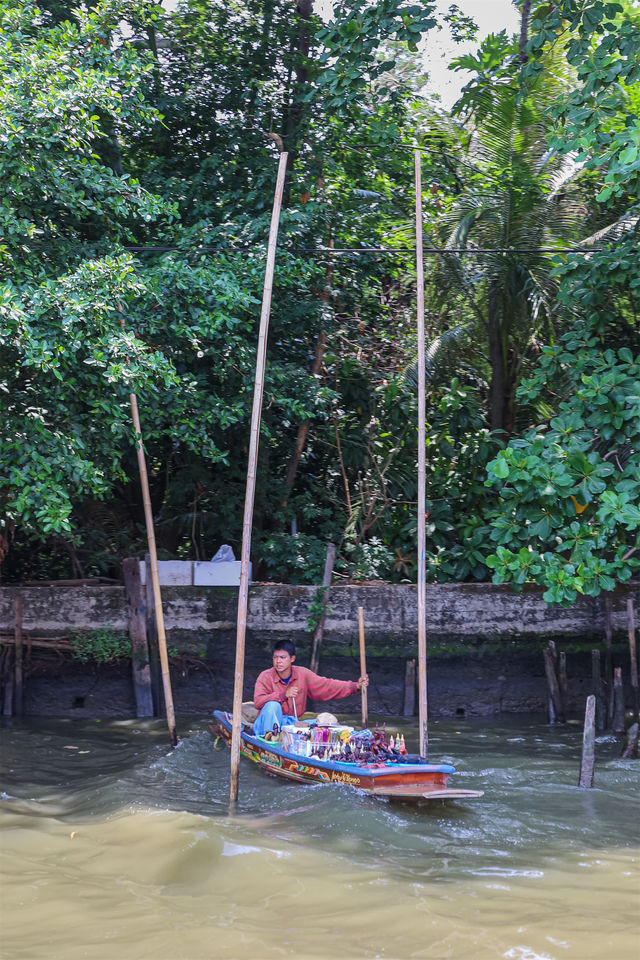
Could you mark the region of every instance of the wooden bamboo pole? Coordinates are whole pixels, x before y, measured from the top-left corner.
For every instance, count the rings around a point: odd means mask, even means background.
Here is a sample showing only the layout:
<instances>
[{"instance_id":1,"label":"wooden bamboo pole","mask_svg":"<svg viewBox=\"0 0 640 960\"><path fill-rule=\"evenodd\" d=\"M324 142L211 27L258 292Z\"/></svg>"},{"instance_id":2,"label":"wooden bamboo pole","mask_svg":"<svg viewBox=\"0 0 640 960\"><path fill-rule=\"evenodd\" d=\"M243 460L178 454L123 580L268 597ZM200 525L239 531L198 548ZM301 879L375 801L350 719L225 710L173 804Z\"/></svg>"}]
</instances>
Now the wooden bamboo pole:
<instances>
[{"instance_id":1,"label":"wooden bamboo pole","mask_svg":"<svg viewBox=\"0 0 640 960\"><path fill-rule=\"evenodd\" d=\"M635 722L639 720L638 666L634 609L634 602L632 597L627 597L627 615L628 637L630 656L631 683L633 698L633 704L634 716Z\"/></svg>"},{"instance_id":2,"label":"wooden bamboo pole","mask_svg":"<svg viewBox=\"0 0 640 960\"><path fill-rule=\"evenodd\" d=\"M622 668L616 666L614 670L613 694L614 708L612 726L613 732L618 733L624 733L626 724L625 721L625 712L624 691L622 673Z\"/></svg>"},{"instance_id":3,"label":"wooden bamboo pole","mask_svg":"<svg viewBox=\"0 0 640 960\"><path fill-rule=\"evenodd\" d=\"M418 365L418 508L417 524L418 594L418 684L420 755L428 760L428 723L426 639L426 425L426 391L424 301L424 282L421 159L420 149L414 151L415 177L416 233L417 313Z\"/></svg>"},{"instance_id":4,"label":"wooden bamboo pole","mask_svg":"<svg viewBox=\"0 0 640 960\"><path fill-rule=\"evenodd\" d=\"M15 654L14 670L15 676L15 698L14 703L16 716L22 716L24 707L23 702L23 640L22 633L23 611L23 602L21 594L17 594L14 600L14 620Z\"/></svg>"},{"instance_id":5,"label":"wooden bamboo pole","mask_svg":"<svg viewBox=\"0 0 640 960\"><path fill-rule=\"evenodd\" d=\"M363 677L367 674L366 661L365 634L363 606L358 606L358 613L359 641L360 663L360 676ZM363 730L368 726L368 707L367 688L363 685L361 689L362 707L362 716L361 721Z\"/></svg>"},{"instance_id":6,"label":"wooden bamboo pole","mask_svg":"<svg viewBox=\"0 0 640 960\"><path fill-rule=\"evenodd\" d=\"M159 654L157 624L150 559L148 551L144 558L145 572L144 599L145 603L145 630L149 653L153 710L153 715L159 717L163 716L161 688L161 672Z\"/></svg>"},{"instance_id":7,"label":"wooden bamboo pole","mask_svg":"<svg viewBox=\"0 0 640 960\"><path fill-rule=\"evenodd\" d=\"M405 669L405 682L403 704L403 716L414 716L415 712L415 696L416 674L416 659L411 659L406 662Z\"/></svg>"},{"instance_id":8,"label":"wooden bamboo pole","mask_svg":"<svg viewBox=\"0 0 640 960\"><path fill-rule=\"evenodd\" d=\"M143 501L148 547L158 642L166 714L171 747L177 746L178 741L172 692L159 578L156 544L147 471L142 438L140 420L136 394L130 393L130 401Z\"/></svg>"},{"instance_id":9,"label":"wooden bamboo pole","mask_svg":"<svg viewBox=\"0 0 640 960\"><path fill-rule=\"evenodd\" d=\"M14 662L13 650L9 646L5 660L5 671L4 694L2 712L4 717L11 717L13 714L14 670L13 666Z\"/></svg>"},{"instance_id":10,"label":"wooden bamboo pole","mask_svg":"<svg viewBox=\"0 0 640 960\"><path fill-rule=\"evenodd\" d=\"M543 652L545 665L545 669L549 692L549 700L550 710L549 723L564 723L565 719L563 711L561 695L558 682L553 652L550 645Z\"/></svg>"},{"instance_id":11,"label":"wooden bamboo pole","mask_svg":"<svg viewBox=\"0 0 640 960\"><path fill-rule=\"evenodd\" d=\"M159 654L160 658L165 708L171 748L176 747L178 742L172 691L163 612L158 570L157 552L148 478L137 398L136 393L130 392L130 405L134 430L135 443L140 479L148 547L152 591L154 604ZM125 329L124 319L121 314L121 329Z\"/></svg>"},{"instance_id":12,"label":"wooden bamboo pole","mask_svg":"<svg viewBox=\"0 0 640 960\"><path fill-rule=\"evenodd\" d=\"M606 729L606 703L603 694L603 686L601 672L601 661L599 649L592 649L592 678L593 694L596 698L596 730L602 730Z\"/></svg>"},{"instance_id":13,"label":"wooden bamboo pole","mask_svg":"<svg viewBox=\"0 0 640 960\"><path fill-rule=\"evenodd\" d=\"M605 655L604 670L604 679L606 699L606 708L607 726L611 724L613 716L613 676L612 653L612 598L610 594L605 595L604 610Z\"/></svg>"},{"instance_id":14,"label":"wooden bamboo pole","mask_svg":"<svg viewBox=\"0 0 640 960\"><path fill-rule=\"evenodd\" d=\"M320 654L326 617L326 604L328 592L331 585L333 570L336 554L336 545L330 542L328 545L323 577L322 588L322 611L313 634L312 653L311 657L310 668L313 672L317 673L319 669L320 658Z\"/></svg>"},{"instance_id":15,"label":"wooden bamboo pole","mask_svg":"<svg viewBox=\"0 0 640 960\"><path fill-rule=\"evenodd\" d=\"M244 512L240 580L238 601L237 626L230 769L230 799L232 803L237 802L240 752L241 716L243 686L249 576L250 552L260 430L267 340L273 285L277 239L288 156L284 151L280 156L269 234L257 353Z\"/></svg>"}]
</instances>

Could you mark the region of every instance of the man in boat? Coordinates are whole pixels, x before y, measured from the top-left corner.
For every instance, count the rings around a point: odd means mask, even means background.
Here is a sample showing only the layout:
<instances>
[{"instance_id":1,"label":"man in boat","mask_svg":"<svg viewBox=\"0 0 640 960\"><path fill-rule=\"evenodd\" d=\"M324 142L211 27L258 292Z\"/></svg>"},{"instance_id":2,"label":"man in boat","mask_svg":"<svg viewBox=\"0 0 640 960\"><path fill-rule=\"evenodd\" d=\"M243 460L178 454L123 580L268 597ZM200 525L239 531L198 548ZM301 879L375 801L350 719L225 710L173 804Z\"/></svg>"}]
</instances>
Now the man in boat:
<instances>
[{"instance_id":1,"label":"man in boat","mask_svg":"<svg viewBox=\"0 0 640 960\"><path fill-rule=\"evenodd\" d=\"M284 717L297 718L305 712L308 697L321 701L343 698L356 693L369 685L368 675L361 676L357 681L345 681L321 677L307 668L295 665L296 653L294 644L286 639L275 644L272 653L272 668L263 671L257 678L254 693L254 705L260 712L253 725L254 735L262 736L276 727L279 731Z\"/></svg>"}]
</instances>

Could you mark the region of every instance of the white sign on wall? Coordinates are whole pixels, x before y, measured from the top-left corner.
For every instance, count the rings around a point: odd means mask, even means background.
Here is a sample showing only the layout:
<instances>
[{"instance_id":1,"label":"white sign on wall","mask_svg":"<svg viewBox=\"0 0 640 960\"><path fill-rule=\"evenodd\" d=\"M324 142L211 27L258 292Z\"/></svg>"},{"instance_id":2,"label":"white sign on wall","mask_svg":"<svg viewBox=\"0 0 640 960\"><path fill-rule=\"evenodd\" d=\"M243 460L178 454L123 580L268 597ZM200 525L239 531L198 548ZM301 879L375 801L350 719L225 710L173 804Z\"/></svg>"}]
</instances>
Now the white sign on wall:
<instances>
[{"instance_id":1,"label":"white sign on wall","mask_svg":"<svg viewBox=\"0 0 640 960\"><path fill-rule=\"evenodd\" d=\"M184 561L170 560L172 561L158 561L159 582L161 586L239 586L241 561L210 562ZM141 560L140 571L142 584L146 584L146 564ZM249 581L251 581L251 564L249 570Z\"/></svg>"}]
</instances>

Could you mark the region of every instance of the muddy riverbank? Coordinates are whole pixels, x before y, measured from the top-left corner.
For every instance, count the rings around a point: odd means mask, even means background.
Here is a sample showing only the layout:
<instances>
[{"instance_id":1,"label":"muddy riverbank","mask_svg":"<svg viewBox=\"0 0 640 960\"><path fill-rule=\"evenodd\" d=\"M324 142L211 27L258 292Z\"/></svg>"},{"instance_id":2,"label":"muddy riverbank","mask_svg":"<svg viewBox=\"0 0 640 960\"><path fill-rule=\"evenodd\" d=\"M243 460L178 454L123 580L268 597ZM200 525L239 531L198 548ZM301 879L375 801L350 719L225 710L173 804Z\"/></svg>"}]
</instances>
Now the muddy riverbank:
<instances>
[{"instance_id":1,"label":"muddy riverbank","mask_svg":"<svg viewBox=\"0 0 640 960\"><path fill-rule=\"evenodd\" d=\"M532 640L508 643L466 645L452 651L448 645L432 644L428 666L429 714L435 717L469 717L508 713L545 712L547 697L542 650L546 641ZM109 717L135 717L135 705L129 661L100 665L83 664L65 655L37 654L34 647L31 660L26 660L25 709L26 716ZM171 673L176 712L191 715L207 715L214 709L231 709L235 655L231 644L224 646L215 659L182 655L172 660ZM368 666L371 682L369 693L369 710L390 716L402 715L405 698L405 658L371 655ZM585 697L591 692L591 644L568 643L566 639L558 644L567 654L569 712L578 715L584 710ZM358 676L359 665L355 648L347 647L349 655L322 658L321 674L350 680ZM244 696L251 700L254 683L259 671L270 665L269 653L260 644L248 644ZM625 645L614 644L614 661L627 669ZM332 709L357 710L357 697L330 705ZM308 650L301 649L297 661L308 666Z\"/></svg>"}]
</instances>

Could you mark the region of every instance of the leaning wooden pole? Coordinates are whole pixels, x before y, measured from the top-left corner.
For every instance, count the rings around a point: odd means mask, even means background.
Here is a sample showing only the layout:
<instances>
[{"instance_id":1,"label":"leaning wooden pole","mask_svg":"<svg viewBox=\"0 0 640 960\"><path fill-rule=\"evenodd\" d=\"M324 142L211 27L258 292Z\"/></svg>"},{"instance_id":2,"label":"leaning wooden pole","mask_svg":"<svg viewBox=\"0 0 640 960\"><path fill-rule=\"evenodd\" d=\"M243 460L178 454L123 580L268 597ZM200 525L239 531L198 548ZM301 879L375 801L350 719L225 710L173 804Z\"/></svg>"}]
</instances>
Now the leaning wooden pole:
<instances>
[{"instance_id":1,"label":"leaning wooden pole","mask_svg":"<svg viewBox=\"0 0 640 960\"><path fill-rule=\"evenodd\" d=\"M243 687L251 538L256 481L267 341L272 294L278 231L287 164L288 154L284 151L280 156L268 243L257 353L245 500L237 620L237 631L232 726L230 772L230 802L237 802L240 752L241 717Z\"/></svg>"},{"instance_id":2,"label":"leaning wooden pole","mask_svg":"<svg viewBox=\"0 0 640 960\"><path fill-rule=\"evenodd\" d=\"M628 635L630 658L631 683L633 698L634 719L637 723L640 719L639 710L640 712L638 677L638 663L636 637L634 609L634 602L632 597L627 597L627 613Z\"/></svg>"},{"instance_id":3,"label":"leaning wooden pole","mask_svg":"<svg viewBox=\"0 0 640 960\"><path fill-rule=\"evenodd\" d=\"M171 747L175 748L178 743L165 630L158 569L157 552L148 478L137 398L136 393L130 392L130 404L141 487L149 556L149 563L147 567L151 575L151 590L153 598L158 648L161 666L164 700ZM120 305L120 325L123 332L125 331L125 324Z\"/></svg>"},{"instance_id":4,"label":"leaning wooden pole","mask_svg":"<svg viewBox=\"0 0 640 960\"><path fill-rule=\"evenodd\" d=\"M142 437L140 420L136 394L130 393L130 403L133 423L144 510L155 612L159 655L160 659L165 707L171 747L176 747L178 742L169 666L164 620L159 579L157 553L147 470Z\"/></svg>"},{"instance_id":5,"label":"leaning wooden pole","mask_svg":"<svg viewBox=\"0 0 640 960\"><path fill-rule=\"evenodd\" d=\"M15 648L14 671L15 678L14 685L14 697L15 715L20 716L24 713L23 694L23 640L22 633L23 611L23 603L21 594L17 594L14 599L14 632Z\"/></svg>"},{"instance_id":6,"label":"leaning wooden pole","mask_svg":"<svg viewBox=\"0 0 640 960\"><path fill-rule=\"evenodd\" d=\"M331 584L336 554L336 545L330 542L328 545L325 565L322 586L322 609L315 629L313 634L312 651L310 665L310 669L316 674L319 670L321 649L326 618L327 602L327 596Z\"/></svg>"},{"instance_id":7,"label":"leaning wooden pole","mask_svg":"<svg viewBox=\"0 0 640 960\"><path fill-rule=\"evenodd\" d=\"M418 509L417 525L418 589L418 682L420 754L423 758L428 759L427 678L426 645L426 425L426 389L424 301L424 281L421 158L420 150L416 149L414 154L415 166L416 232L417 310L418 368Z\"/></svg>"},{"instance_id":8,"label":"leaning wooden pole","mask_svg":"<svg viewBox=\"0 0 640 960\"><path fill-rule=\"evenodd\" d=\"M359 606L358 611L359 639L360 665L360 673L361 677L367 675L366 658L365 633L363 607ZM362 707L361 714L361 719L362 729L366 729L368 722L368 699L366 686L362 686L361 691L361 703Z\"/></svg>"}]
</instances>

